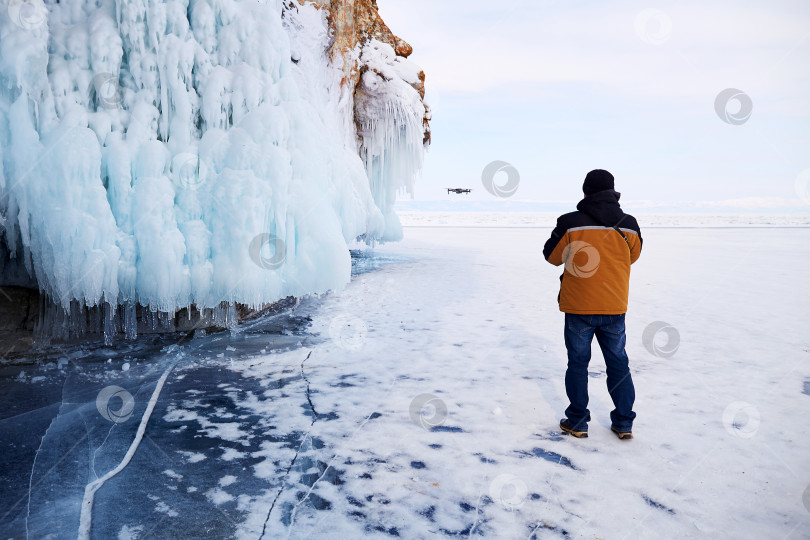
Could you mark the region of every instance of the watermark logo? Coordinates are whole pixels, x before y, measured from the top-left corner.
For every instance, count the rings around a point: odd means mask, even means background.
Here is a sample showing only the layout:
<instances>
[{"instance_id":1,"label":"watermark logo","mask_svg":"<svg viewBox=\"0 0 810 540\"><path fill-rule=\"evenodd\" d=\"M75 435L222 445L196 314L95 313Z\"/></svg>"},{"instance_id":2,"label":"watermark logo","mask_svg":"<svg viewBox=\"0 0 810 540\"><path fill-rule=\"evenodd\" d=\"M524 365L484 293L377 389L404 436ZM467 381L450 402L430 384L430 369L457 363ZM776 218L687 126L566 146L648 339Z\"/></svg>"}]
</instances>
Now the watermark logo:
<instances>
[{"instance_id":1,"label":"watermark logo","mask_svg":"<svg viewBox=\"0 0 810 540\"><path fill-rule=\"evenodd\" d=\"M484 168L482 175L482 182L485 189L491 194L497 197L506 198L513 196L516 192L520 183L520 177L519 173L515 167L508 163L503 161L493 161ZM507 177L506 183L501 184L496 184L495 177L500 173L505 173Z\"/></svg>"},{"instance_id":2,"label":"watermark logo","mask_svg":"<svg viewBox=\"0 0 810 540\"><path fill-rule=\"evenodd\" d=\"M594 246L587 242L581 241L572 241L563 249L562 258L565 263L565 270L576 277L584 278L588 278L594 275L597 271L600 264L600 256L598 251Z\"/></svg>"},{"instance_id":3,"label":"watermark logo","mask_svg":"<svg viewBox=\"0 0 810 540\"><path fill-rule=\"evenodd\" d=\"M799 198L805 203L810 205L810 169L806 169L797 176L795 183L796 192Z\"/></svg>"},{"instance_id":4,"label":"watermark logo","mask_svg":"<svg viewBox=\"0 0 810 540\"><path fill-rule=\"evenodd\" d=\"M525 482L513 474L501 474L490 483L489 490L490 499L509 510L513 510L523 505L528 495L528 488Z\"/></svg>"},{"instance_id":5,"label":"watermark logo","mask_svg":"<svg viewBox=\"0 0 810 540\"><path fill-rule=\"evenodd\" d=\"M672 34L673 25L670 17L666 12L656 9L645 9L638 13L634 22L635 31L639 38L646 43L654 45L660 45L668 41Z\"/></svg>"},{"instance_id":6,"label":"watermark logo","mask_svg":"<svg viewBox=\"0 0 810 540\"><path fill-rule=\"evenodd\" d=\"M279 269L284 263L286 259L286 245L284 241L274 235L267 233L263 233L255 237L251 242L249 248L249 253L251 258L256 265L263 269L274 270Z\"/></svg>"},{"instance_id":7,"label":"watermark logo","mask_svg":"<svg viewBox=\"0 0 810 540\"><path fill-rule=\"evenodd\" d=\"M206 180L208 171L206 165L196 154L184 152L175 156L172 161L172 169L176 176L181 186L191 190L197 190Z\"/></svg>"},{"instance_id":8,"label":"watermark logo","mask_svg":"<svg viewBox=\"0 0 810 540\"><path fill-rule=\"evenodd\" d=\"M118 423L122 423L127 421L133 412L135 403L132 395L126 389L113 385L102 389L97 396L96 402L97 408L102 417L111 422Z\"/></svg>"},{"instance_id":9,"label":"watermark logo","mask_svg":"<svg viewBox=\"0 0 810 540\"><path fill-rule=\"evenodd\" d=\"M669 358L675 355L678 350L680 342L680 335L678 330L674 326L662 321L655 321L647 326L644 330L642 336L642 340L645 347L649 352L655 356L665 358Z\"/></svg>"},{"instance_id":10,"label":"watermark logo","mask_svg":"<svg viewBox=\"0 0 810 540\"><path fill-rule=\"evenodd\" d=\"M725 122L732 125L741 125L746 123L752 114L753 106L752 99L742 91L734 88L728 88L719 93L715 100L715 110L719 118Z\"/></svg>"},{"instance_id":11,"label":"watermark logo","mask_svg":"<svg viewBox=\"0 0 810 540\"><path fill-rule=\"evenodd\" d=\"M413 422L424 429L429 430L434 427L442 425L445 421L448 415L448 410L444 401L434 395L425 393L417 396L413 399L410 405L409 410L410 417Z\"/></svg>"},{"instance_id":12,"label":"watermark logo","mask_svg":"<svg viewBox=\"0 0 810 540\"><path fill-rule=\"evenodd\" d=\"M755 436L760 426L760 414L757 408L746 402L739 401L729 404L725 409L722 416L723 424L727 432L737 437L744 438L751 438Z\"/></svg>"},{"instance_id":13,"label":"watermark logo","mask_svg":"<svg viewBox=\"0 0 810 540\"><path fill-rule=\"evenodd\" d=\"M329 328L329 333L332 340L338 344L341 348L352 351L356 351L362 348L367 341L368 328L367 324L361 319L349 314L341 314L332 319Z\"/></svg>"},{"instance_id":14,"label":"watermark logo","mask_svg":"<svg viewBox=\"0 0 810 540\"><path fill-rule=\"evenodd\" d=\"M107 109L115 109L121 106L122 101L122 97L117 76L110 73L98 73L91 80L88 90L91 99L101 107Z\"/></svg>"},{"instance_id":15,"label":"watermark logo","mask_svg":"<svg viewBox=\"0 0 810 540\"><path fill-rule=\"evenodd\" d=\"M47 8L42 0L10 0L7 10L10 18L12 22L21 28L28 30L36 29L44 24L48 16L48 12Z\"/></svg>"},{"instance_id":16,"label":"watermark logo","mask_svg":"<svg viewBox=\"0 0 810 540\"><path fill-rule=\"evenodd\" d=\"M810 486L809 484L803 493L802 500L805 507L808 512L810 512Z\"/></svg>"}]
</instances>

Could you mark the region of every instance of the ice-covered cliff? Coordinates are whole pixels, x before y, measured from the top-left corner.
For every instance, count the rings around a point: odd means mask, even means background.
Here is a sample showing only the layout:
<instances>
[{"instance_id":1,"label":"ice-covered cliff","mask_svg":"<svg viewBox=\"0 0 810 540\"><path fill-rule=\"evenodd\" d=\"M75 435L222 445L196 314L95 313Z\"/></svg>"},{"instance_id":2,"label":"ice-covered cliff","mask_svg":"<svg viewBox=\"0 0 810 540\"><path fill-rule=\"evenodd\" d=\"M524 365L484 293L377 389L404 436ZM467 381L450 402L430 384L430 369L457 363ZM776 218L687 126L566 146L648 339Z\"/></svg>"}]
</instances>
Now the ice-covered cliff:
<instances>
[{"instance_id":1,"label":"ice-covered cliff","mask_svg":"<svg viewBox=\"0 0 810 540\"><path fill-rule=\"evenodd\" d=\"M397 194L410 191L429 140L423 73L406 59L412 49L384 26L374 0L322 0L301 3L273 0L6 0L0 18L0 267L3 285L35 286L43 293L39 323L69 334L102 328L108 337L117 330L134 335L138 318L170 327L196 310L221 322L233 321L238 305L257 308L283 298L341 288L350 278L349 244L359 237L370 243L401 238L401 227L391 208Z\"/></svg>"}]
</instances>

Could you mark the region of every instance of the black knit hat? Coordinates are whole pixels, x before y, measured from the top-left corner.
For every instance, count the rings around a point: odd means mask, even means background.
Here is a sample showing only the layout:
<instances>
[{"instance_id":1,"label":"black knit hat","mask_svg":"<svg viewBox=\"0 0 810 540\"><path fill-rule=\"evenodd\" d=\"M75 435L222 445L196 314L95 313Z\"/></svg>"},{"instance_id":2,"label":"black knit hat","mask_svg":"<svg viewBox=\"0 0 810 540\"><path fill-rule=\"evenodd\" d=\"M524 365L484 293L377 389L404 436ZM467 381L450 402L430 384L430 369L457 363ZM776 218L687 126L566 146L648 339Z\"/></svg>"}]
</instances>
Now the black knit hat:
<instances>
[{"instance_id":1,"label":"black knit hat","mask_svg":"<svg viewBox=\"0 0 810 540\"><path fill-rule=\"evenodd\" d=\"M610 189L614 189L614 178L611 173L605 170L597 169L589 172L586 176L583 186L583 191L586 196L601 191Z\"/></svg>"}]
</instances>

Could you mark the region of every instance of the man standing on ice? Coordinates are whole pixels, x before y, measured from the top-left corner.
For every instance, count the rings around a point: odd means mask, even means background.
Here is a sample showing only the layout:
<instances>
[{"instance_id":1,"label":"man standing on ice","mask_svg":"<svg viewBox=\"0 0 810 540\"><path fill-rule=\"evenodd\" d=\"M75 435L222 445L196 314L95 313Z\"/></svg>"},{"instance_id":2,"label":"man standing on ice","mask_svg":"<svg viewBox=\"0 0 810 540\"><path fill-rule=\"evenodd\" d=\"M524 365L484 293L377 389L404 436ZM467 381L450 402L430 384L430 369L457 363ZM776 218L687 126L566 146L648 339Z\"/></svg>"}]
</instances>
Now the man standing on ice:
<instances>
[{"instance_id":1,"label":"man standing on ice","mask_svg":"<svg viewBox=\"0 0 810 540\"><path fill-rule=\"evenodd\" d=\"M615 407L611 414L611 430L621 439L632 439L632 425L636 415L632 410L635 394L626 352L625 319L628 301L630 266L639 258L642 246L640 229L635 218L623 212L619 204L620 193L614 191L614 176L606 170L593 170L587 174L583 185L584 199L577 204L577 211L561 216L543 250L545 259L554 266L565 265L558 299L560 311L565 313L564 337L568 355L568 365L565 377L566 392L570 403L559 426L563 431L579 438L587 437L590 414L588 408L588 365L590 360L592 340L595 334L605 360L608 389Z\"/></svg>"}]
</instances>

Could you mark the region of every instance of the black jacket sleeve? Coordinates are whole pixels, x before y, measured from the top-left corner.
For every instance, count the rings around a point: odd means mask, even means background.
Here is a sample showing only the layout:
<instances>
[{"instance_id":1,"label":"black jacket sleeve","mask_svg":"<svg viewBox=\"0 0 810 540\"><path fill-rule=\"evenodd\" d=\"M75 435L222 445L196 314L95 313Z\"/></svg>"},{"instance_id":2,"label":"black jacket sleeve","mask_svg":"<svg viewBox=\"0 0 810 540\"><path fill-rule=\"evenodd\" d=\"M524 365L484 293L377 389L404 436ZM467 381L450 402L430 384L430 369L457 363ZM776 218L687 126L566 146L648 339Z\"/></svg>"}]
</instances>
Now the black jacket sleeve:
<instances>
[{"instance_id":1,"label":"black jacket sleeve","mask_svg":"<svg viewBox=\"0 0 810 540\"><path fill-rule=\"evenodd\" d=\"M543 252L544 257L547 261L551 254L559 243L567 231L567 227L563 223L563 217L559 217L557 221L556 225L544 247Z\"/></svg>"}]
</instances>

